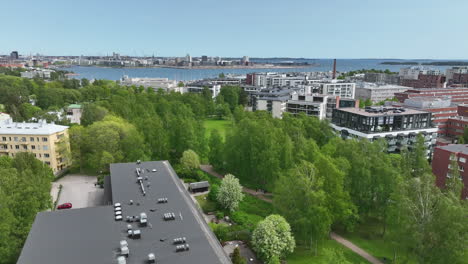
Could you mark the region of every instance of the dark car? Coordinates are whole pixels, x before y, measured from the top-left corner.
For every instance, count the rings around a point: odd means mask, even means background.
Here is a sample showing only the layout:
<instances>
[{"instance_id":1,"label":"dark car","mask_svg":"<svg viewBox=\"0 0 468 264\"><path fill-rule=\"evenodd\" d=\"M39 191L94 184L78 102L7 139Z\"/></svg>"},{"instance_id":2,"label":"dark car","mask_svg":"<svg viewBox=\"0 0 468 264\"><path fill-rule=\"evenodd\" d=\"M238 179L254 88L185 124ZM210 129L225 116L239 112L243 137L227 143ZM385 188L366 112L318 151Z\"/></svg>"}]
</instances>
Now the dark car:
<instances>
[{"instance_id":1,"label":"dark car","mask_svg":"<svg viewBox=\"0 0 468 264\"><path fill-rule=\"evenodd\" d=\"M69 209L72 208L72 203L65 203L57 206L57 210L65 209Z\"/></svg>"}]
</instances>

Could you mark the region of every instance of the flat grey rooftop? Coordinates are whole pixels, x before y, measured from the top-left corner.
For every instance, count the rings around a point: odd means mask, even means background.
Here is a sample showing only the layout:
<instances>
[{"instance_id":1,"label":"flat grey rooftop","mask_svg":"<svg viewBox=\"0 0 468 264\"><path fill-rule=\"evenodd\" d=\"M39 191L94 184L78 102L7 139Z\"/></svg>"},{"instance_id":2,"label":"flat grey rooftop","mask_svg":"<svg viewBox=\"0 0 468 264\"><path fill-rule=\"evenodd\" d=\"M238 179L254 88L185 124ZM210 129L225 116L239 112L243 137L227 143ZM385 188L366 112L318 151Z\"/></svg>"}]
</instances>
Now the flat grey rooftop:
<instances>
[{"instance_id":1,"label":"flat grey rooftop","mask_svg":"<svg viewBox=\"0 0 468 264\"><path fill-rule=\"evenodd\" d=\"M17 263L24 264L34 263L43 264L115 263L119 252L119 242L123 239L127 240L130 254L127 260L127 264L141 264L146 263L148 253L155 253L157 264L176 264L189 263L194 264L217 263L231 263L218 241L205 222L199 211L170 165L167 161L159 162L126 163L112 164L110 182L113 203L121 203L123 221L115 221L113 205L99 207L38 213L20 257ZM139 216L144 211L148 216L148 226L141 226L136 222L129 223L125 221L126 216ZM186 237L186 243L190 245L190 251L176 252L173 238ZM133 229L141 229L141 239L132 239L127 237L127 224L131 224ZM142 191L137 179L136 168L143 170L142 175L146 196ZM163 220L163 214L170 212L176 214L176 219L167 221ZM157 203L158 198L168 198L168 203ZM133 199L133 204L128 203Z\"/></svg>"},{"instance_id":2,"label":"flat grey rooftop","mask_svg":"<svg viewBox=\"0 0 468 264\"><path fill-rule=\"evenodd\" d=\"M448 144L450 145L443 146L439 146L436 148L438 148L452 152L461 153L468 155L468 144Z\"/></svg>"},{"instance_id":3,"label":"flat grey rooftop","mask_svg":"<svg viewBox=\"0 0 468 264\"><path fill-rule=\"evenodd\" d=\"M428 112L417 110L410 108L404 108L406 112L397 113L391 112L393 111L383 112L376 112L378 113L372 112L368 112L364 110L366 109L356 108L339 108L338 111L341 111L360 115L365 116L373 117L376 116L397 116L404 115L423 114L428 113Z\"/></svg>"}]
</instances>

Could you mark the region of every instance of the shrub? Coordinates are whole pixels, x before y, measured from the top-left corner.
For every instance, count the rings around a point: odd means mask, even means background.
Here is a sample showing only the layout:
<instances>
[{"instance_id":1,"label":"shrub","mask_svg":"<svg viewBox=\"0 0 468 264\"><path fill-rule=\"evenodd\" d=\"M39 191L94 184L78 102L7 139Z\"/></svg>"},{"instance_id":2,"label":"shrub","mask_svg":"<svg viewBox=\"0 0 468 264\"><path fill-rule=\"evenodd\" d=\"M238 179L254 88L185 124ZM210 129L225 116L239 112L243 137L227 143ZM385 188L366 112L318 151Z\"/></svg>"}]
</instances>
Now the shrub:
<instances>
[{"instance_id":1,"label":"shrub","mask_svg":"<svg viewBox=\"0 0 468 264\"><path fill-rule=\"evenodd\" d=\"M216 218L219 219L219 220L224 218L224 213L222 211L218 211L217 213L216 211Z\"/></svg>"},{"instance_id":2,"label":"shrub","mask_svg":"<svg viewBox=\"0 0 468 264\"><path fill-rule=\"evenodd\" d=\"M219 188L219 186L215 184L214 184L209 188L211 188L208 194L207 198L211 201L215 202L217 201L216 199Z\"/></svg>"}]
</instances>

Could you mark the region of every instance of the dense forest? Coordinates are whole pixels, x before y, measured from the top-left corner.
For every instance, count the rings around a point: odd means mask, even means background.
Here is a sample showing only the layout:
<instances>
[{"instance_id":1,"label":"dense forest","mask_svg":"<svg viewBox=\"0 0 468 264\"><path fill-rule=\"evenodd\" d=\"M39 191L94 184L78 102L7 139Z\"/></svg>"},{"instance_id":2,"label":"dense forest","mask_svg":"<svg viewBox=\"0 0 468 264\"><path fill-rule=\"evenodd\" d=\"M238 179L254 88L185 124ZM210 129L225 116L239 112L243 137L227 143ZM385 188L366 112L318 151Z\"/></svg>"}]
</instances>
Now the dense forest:
<instances>
[{"instance_id":1,"label":"dense forest","mask_svg":"<svg viewBox=\"0 0 468 264\"><path fill-rule=\"evenodd\" d=\"M176 168L184 151L191 149L198 154L203 162L212 164L217 171L235 174L244 186L263 189L273 193L275 210L289 222L298 244L313 248L328 236L329 232L336 229L351 230L367 218L372 217L382 223L382 236L394 246L395 259L404 264L408 254L416 256L418 263L467 263L468 215L468 202L460 200L461 184L459 177L452 177L446 189L441 190L435 187L433 174L425 157L425 147L421 138L412 150L397 154L386 154L385 141L343 140L335 135L327 122L303 115L293 116L285 114L283 119L272 118L271 114L262 111L248 112L243 110L248 98L239 87L225 86L214 101L208 89L199 94L184 94L147 90L142 87L124 87L113 81L57 80L48 82L38 79L31 80L10 76L0 76L0 102L16 121L45 118L68 125L67 120L58 120L47 113L61 109L72 103L83 103L82 125L70 125L70 140L74 170L105 173L111 162L128 162L138 160L169 160ZM15 216L27 219L18 234L12 231L0 233L23 241L36 212L46 209L51 200L41 192L37 199L43 202L32 208L7 203L0 210L6 210L0 216L10 220L0 221L0 229L9 224ZM203 123L208 118L231 120L231 124L224 140L216 129L206 138ZM45 183L40 185L42 190L52 179L42 171L33 170L34 179L44 178ZM4 263L1 257L15 255L0 240L0 263ZM7 170L21 174L14 161L7 160L1 164ZM0 197L8 196L17 189L4 188L1 182ZM15 207L28 212L16 216ZM21 247L20 241L15 247Z\"/></svg>"}]
</instances>

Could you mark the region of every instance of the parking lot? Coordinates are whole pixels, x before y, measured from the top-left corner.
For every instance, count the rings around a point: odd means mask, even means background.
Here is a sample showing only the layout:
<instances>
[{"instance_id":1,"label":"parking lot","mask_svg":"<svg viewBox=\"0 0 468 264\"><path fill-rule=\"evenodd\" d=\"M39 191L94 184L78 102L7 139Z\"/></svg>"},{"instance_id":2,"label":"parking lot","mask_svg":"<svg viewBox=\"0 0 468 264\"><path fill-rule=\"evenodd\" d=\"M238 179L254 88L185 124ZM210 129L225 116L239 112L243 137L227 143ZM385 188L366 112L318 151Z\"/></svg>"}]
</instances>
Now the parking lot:
<instances>
[{"instance_id":1,"label":"parking lot","mask_svg":"<svg viewBox=\"0 0 468 264\"><path fill-rule=\"evenodd\" d=\"M55 202L58 192L60 184L63 186L57 205L65 203L72 203L73 208L79 208L92 207L96 206L103 205L104 193L104 189L94 186L97 180L95 176L79 175L74 174L70 174L65 176L57 181L53 183L51 194Z\"/></svg>"}]
</instances>

